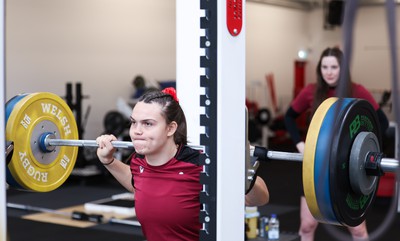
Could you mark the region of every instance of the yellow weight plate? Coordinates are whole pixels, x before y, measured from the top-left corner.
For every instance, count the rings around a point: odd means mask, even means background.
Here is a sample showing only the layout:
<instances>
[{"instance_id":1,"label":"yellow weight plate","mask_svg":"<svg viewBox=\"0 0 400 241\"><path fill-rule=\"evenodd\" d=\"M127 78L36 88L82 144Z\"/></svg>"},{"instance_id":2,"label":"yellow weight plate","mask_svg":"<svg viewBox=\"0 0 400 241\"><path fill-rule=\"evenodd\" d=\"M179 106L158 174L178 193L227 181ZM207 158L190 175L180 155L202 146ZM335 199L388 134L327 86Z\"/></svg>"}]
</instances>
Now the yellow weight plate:
<instances>
[{"instance_id":1,"label":"yellow weight plate","mask_svg":"<svg viewBox=\"0 0 400 241\"><path fill-rule=\"evenodd\" d=\"M40 147L39 139L43 133L53 133L57 139L79 139L78 135L78 131L74 116L66 102L58 96L51 93L44 92L42 93L33 93L26 96L16 103L10 114L6 124L6 141L14 141L14 150L12 158L7 167L16 182L26 189L41 192L51 191L57 188L63 184L73 170L76 160L78 151L78 147L73 147L61 146L57 147L51 152L43 152Z\"/></svg>"},{"instance_id":2,"label":"yellow weight plate","mask_svg":"<svg viewBox=\"0 0 400 241\"><path fill-rule=\"evenodd\" d=\"M319 134L320 129L326 114L330 108L338 99L334 97L327 99L319 106L314 114L309 127L307 133L304 152L302 172L303 180L303 187L306 200L311 213L318 220L323 220L324 218L318 206L315 190L314 177L314 166L317 142Z\"/></svg>"}]
</instances>

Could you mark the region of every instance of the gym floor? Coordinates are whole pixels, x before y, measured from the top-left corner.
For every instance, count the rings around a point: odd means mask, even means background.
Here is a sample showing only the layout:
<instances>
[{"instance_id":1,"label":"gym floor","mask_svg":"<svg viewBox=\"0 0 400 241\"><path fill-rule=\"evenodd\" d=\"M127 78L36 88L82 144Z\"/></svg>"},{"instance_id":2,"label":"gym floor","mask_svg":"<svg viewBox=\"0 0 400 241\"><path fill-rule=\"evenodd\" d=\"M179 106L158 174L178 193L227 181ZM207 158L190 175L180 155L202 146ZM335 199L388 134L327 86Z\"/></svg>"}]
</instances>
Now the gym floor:
<instances>
[{"instance_id":1,"label":"gym floor","mask_svg":"<svg viewBox=\"0 0 400 241\"><path fill-rule=\"evenodd\" d=\"M121 241L128 240L144 240L139 227L120 225L103 224L88 228L79 228L22 219L20 217L28 213L25 211L9 209L7 215L8 219L7 223L10 241L40 240L45 241L55 240L60 241L81 241L91 240L102 241L117 240ZM269 188L271 198L269 204L259 208L260 213L264 215L277 214L280 220L280 226L281 232L290 235L296 235L300 223L299 216L299 200L301 193L301 163L284 161L274 161L260 164L260 174L266 182ZM57 209L69 205L76 205L106 197L126 191L111 177L106 175L96 176L83 179L71 176L59 189L49 193L33 193L11 189L7 191L7 202L21 203L53 209ZM392 198L388 197L384 198L378 197L367 214L367 224L370 233L376 231L386 218ZM338 231L347 235L346 228L330 225L322 224L318 227L315 240L331 241L338 240L336 233L332 234L330 230ZM390 226L378 240L398 240L400 236L400 216L398 212ZM270 149L280 151L294 151L284 145L279 145Z\"/></svg>"}]
</instances>

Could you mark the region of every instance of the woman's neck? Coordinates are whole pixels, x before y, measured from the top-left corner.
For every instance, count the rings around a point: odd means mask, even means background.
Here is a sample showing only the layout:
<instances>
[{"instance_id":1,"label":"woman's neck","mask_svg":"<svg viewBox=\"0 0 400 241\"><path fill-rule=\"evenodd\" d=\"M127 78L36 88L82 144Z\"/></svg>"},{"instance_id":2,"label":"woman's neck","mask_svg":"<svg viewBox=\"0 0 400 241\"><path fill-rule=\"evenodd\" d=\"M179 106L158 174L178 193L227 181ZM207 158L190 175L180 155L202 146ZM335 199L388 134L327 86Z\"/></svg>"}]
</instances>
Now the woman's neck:
<instances>
[{"instance_id":1,"label":"woman's neck","mask_svg":"<svg viewBox=\"0 0 400 241\"><path fill-rule=\"evenodd\" d=\"M157 152L149 155L146 155L146 160L148 164L155 166L159 166L163 165L173 158L176 154L178 149L178 145L175 144L174 141L170 141L172 142L167 142L167 144L163 146L164 147Z\"/></svg>"}]
</instances>

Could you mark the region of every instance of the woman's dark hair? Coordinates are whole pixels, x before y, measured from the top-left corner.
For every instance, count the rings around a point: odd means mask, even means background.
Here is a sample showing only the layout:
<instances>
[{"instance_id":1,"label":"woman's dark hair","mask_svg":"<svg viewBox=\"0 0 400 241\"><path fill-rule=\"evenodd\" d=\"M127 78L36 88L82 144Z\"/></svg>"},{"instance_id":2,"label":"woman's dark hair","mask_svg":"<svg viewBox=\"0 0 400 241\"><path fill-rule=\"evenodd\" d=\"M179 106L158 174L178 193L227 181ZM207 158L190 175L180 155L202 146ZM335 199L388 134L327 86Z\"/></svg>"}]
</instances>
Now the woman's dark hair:
<instances>
[{"instance_id":1,"label":"woman's dark hair","mask_svg":"<svg viewBox=\"0 0 400 241\"><path fill-rule=\"evenodd\" d=\"M327 95L330 87L322 77L321 68L321 62L324 57L332 56L336 58L340 67L340 72L345 71L347 72L346 75L347 86L345 96L342 97L352 97L352 91L351 78L349 68L343 68L342 65L343 56L343 52L337 47L329 48L328 46L321 54L318 64L316 68L317 82L314 97L313 105L312 110L312 115L320 104L328 97ZM338 83L341 82L342 72L339 76Z\"/></svg>"},{"instance_id":2,"label":"woman's dark hair","mask_svg":"<svg viewBox=\"0 0 400 241\"><path fill-rule=\"evenodd\" d=\"M174 135L174 140L176 144L181 145L187 145L187 125L185 115L180 105L176 99L170 94L165 93L159 90L155 90L147 92L139 98L138 102L151 103L158 103L162 108L162 114L165 118L168 125L174 120L177 124L177 129Z\"/></svg>"}]
</instances>

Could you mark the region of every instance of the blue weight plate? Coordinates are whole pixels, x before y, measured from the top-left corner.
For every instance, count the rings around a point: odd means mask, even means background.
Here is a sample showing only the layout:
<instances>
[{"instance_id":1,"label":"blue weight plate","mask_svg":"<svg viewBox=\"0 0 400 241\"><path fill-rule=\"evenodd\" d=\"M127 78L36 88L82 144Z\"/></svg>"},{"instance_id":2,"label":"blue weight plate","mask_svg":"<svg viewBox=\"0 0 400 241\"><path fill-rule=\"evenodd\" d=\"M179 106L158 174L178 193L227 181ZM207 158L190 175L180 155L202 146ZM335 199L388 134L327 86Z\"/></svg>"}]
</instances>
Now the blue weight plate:
<instances>
[{"instance_id":1,"label":"blue weight plate","mask_svg":"<svg viewBox=\"0 0 400 241\"><path fill-rule=\"evenodd\" d=\"M327 219L321 213L318 202L316 197L315 188L316 183L315 178L315 174L316 150L318 141L318 137L320 134L322 124L327 113L330 108L338 99L333 97L325 100L317 109L313 115L309 128L307 132L306 141L302 166L302 171L303 186L304 192L308 207L311 213L316 220L324 221Z\"/></svg>"},{"instance_id":2,"label":"blue weight plate","mask_svg":"<svg viewBox=\"0 0 400 241\"><path fill-rule=\"evenodd\" d=\"M5 109L5 116L6 114L5 122L7 125L7 122L12 111L16 103L17 103L23 98L28 95L26 94L21 94L13 97L8 101L7 101Z\"/></svg>"},{"instance_id":3,"label":"blue weight plate","mask_svg":"<svg viewBox=\"0 0 400 241\"><path fill-rule=\"evenodd\" d=\"M324 222L338 225L339 223L334 213L330 192L329 173L329 169L330 167L328 159L331 151L332 130L332 126L338 121L335 117L337 115L336 111L338 107L340 108L339 113L350 103L355 100L351 99L345 99L340 106L338 106L338 100L330 107L325 116L322 124L320 130L317 141L315 162L314 177L316 197L319 208L321 213L324 218Z\"/></svg>"},{"instance_id":4,"label":"blue weight plate","mask_svg":"<svg viewBox=\"0 0 400 241\"><path fill-rule=\"evenodd\" d=\"M9 100L6 102L5 111L5 122L7 128L7 123L9 119L9 117L16 104L22 99L28 95L29 94L21 94L13 97ZM17 181L16 181L8 168L6 168L6 180L7 184L14 188L19 189L24 189L23 187L19 185ZM11 158L7 158L7 163L6 167L8 164L10 160L11 162Z\"/></svg>"}]
</instances>

